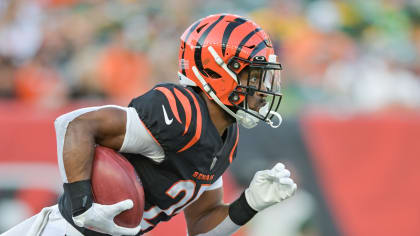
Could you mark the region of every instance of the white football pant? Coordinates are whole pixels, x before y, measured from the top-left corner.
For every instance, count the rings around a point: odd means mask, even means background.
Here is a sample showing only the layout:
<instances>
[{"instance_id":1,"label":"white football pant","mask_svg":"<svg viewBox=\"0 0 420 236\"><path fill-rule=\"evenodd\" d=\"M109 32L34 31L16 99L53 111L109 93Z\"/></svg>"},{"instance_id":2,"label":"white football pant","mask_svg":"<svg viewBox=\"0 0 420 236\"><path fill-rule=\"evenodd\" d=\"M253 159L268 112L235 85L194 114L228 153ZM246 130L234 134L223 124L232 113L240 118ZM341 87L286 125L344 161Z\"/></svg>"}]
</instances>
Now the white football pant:
<instances>
[{"instance_id":1,"label":"white football pant","mask_svg":"<svg viewBox=\"0 0 420 236\"><path fill-rule=\"evenodd\" d=\"M83 236L80 232L76 230L73 226L66 221L59 212L58 205L53 206L44 208L41 212L37 214L10 229L4 233L0 235L1 236Z\"/></svg>"}]
</instances>

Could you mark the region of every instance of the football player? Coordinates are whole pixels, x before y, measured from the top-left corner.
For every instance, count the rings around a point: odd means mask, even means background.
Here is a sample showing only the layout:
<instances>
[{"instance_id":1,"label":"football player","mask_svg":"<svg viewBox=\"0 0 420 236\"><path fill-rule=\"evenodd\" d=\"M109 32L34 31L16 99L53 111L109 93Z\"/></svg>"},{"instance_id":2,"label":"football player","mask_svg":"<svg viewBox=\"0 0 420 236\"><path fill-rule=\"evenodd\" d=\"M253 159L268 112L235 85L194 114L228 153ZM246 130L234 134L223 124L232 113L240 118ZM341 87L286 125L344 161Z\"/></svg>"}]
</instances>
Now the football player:
<instances>
[{"instance_id":1,"label":"football player","mask_svg":"<svg viewBox=\"0 0 420 236\"><path fill-rule=\"evenodd\" d=\"M184 211L189 235L223 236L232 234L260 211L293 196L297 186L290 177L290 172L280 162L271 169L257 172L248 187L237 200L229 204L223 202L222 175L235 158L239 135L238 124L252 129L260 120L275 128L281 124L281 116L276 112L281 101L280 84L280 66L268 35L251 20L233 14L217 14L201 19L192 24L181 37L179 57L179 84L159 84L143 95L132 100L128 107L108 106L83 108L61 116L55 120L59 168L64 184L64 193L59 199L58 205L44 209L40 214L31 218L5 233L5 236L27 233L31 235L140 235L151 230L161 221L167 221L179 212ZM142 181L145 193L145 211L140 225L134 228L125 228L115 224L112 218L134 205L130 199L111 205L101 205L93 201L90 178L95 145L100 145L112 148L123 154L135 168Z\"/></svg>"}]
</instances>

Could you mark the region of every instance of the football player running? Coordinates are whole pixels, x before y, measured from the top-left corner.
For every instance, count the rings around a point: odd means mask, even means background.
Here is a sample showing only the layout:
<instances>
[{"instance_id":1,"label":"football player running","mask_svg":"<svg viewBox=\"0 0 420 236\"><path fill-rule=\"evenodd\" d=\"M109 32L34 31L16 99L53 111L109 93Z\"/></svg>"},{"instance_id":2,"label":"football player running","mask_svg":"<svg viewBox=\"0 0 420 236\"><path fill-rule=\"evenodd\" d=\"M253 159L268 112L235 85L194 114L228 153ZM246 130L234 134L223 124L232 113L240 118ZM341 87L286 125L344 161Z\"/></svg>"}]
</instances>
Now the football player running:
<instances>
[{"instance_id":1,"label":"football player running","mask_svg":"<svg viewBox=\"0 0 420 236\"><path fill-rule=\"evenodd\" d=\"M192 24L181 37L178 74L181 84L159 84L143 95L132 100L128 107L112 106L90 107L77 110L61 116L55 120L59 168L64 185L64 194L60 197L58 205L46 208L42 212L11 229L3 235L65 235L69 236L84 235L140 235L151 230L161 221L165 221L184 210L189 235L223 236L232 234L259 212L292 196L296 190L296 186L284 164L278 163L271 169L257 172L248 187L237 200L229 204L223 203L222 175L235 158L239 135L238 124L252 129L260 120L275 128L281 124L281 117L277 112L282 96L280 92L280 74L281 68L268 35L251 20L233 14L217 14L201 19ZM113 220L116 215L132 207L134 203L130 199L111 205L101 205L93 201L90 178L95 145L100 145L112 148L123 154L135 168L142 181L145 193L145 211L140 225L134 228L126 228L116 225Z\"/></svg>"}]
</instances>

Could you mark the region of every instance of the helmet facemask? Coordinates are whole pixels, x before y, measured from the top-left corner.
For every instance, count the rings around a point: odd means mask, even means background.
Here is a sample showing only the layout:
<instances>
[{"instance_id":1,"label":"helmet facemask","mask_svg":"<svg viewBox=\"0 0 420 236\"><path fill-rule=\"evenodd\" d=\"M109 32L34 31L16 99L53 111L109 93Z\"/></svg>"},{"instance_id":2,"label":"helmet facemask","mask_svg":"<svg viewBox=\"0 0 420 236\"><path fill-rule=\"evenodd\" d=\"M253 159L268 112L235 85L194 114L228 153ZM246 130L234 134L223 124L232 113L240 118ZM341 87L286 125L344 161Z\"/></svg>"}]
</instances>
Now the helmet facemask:
<instances>
[{"instance_id":1,"label":"helmet facemask","mask_svg":"<svg viewBox=\"0 0 420 236\"><path fill-rule=\"evenodd\" d=\"M252 128L261 120L267 122L271 127L275 128L279 126L282 120L280 114L277 113L282 97L280 92L281 72L281 64L277 63L275 55L270 55L269 61L267 62L264 56L257 56L251 61L236 57L233 57L228 64L229 70L240 62L241 64L246 63L247 65L246 69L242 70L242 75L238 75L238 85L229 98L229 100L236 111L236 114L241 118L243 126L247 128ZM244 98L242 102L237 104L241 97ZM272 121L277 118L277 122ZM247 79L239 79L244 77ZM257 92L258 96L254 96ZM258 111L256 111L257 107L259 107Z\"/></svg>"}]
</instances>

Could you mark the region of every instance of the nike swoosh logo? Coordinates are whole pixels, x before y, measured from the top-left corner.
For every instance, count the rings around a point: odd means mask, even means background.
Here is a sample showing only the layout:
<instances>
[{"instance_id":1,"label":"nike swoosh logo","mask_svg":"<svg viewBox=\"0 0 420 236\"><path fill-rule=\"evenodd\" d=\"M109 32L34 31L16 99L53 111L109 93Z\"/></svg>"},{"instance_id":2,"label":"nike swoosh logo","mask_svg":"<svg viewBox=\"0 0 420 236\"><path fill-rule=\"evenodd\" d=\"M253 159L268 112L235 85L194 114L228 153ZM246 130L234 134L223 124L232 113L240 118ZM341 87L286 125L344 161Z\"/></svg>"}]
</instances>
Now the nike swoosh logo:
<instances>
[{"instance_id":1,"label":"nike swoosh logo","mask_svg":"<svg viewBox=\"0 0 420 236\"><path fill-rule=\"evenodd\" d=\"M173 121L173 118L171 119L170 120L168 116L165 108L163 104L162 107L164 115L165 122L167 125L171 125Z\"/></svg>"}]
</instances>

